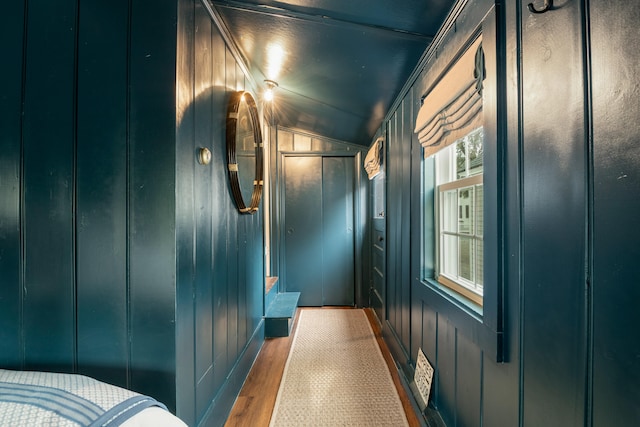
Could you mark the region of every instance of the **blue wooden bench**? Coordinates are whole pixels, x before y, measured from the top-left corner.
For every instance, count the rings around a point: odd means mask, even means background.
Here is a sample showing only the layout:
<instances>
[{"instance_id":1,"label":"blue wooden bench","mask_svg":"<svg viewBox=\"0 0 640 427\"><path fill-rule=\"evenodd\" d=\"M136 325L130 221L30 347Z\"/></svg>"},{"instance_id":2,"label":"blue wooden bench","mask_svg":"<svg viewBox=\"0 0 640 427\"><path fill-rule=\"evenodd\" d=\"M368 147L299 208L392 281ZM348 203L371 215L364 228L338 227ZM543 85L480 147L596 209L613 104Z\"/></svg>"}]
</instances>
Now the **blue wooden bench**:
<instances>
[{"instance_id":1,"label":"blue wooden bench","mask_svg":"<svg viewBox=\"0 0 640 427\"><path fill-rule=\"evenodd\" d=\"M275 290L268 293L273 296L267 295L267 307L265 317L265 338L280 337L284 337L289 336L296 311L298 302L300 296L300 292L286 292L280 293Z\"/></svg>"}]
</instances>

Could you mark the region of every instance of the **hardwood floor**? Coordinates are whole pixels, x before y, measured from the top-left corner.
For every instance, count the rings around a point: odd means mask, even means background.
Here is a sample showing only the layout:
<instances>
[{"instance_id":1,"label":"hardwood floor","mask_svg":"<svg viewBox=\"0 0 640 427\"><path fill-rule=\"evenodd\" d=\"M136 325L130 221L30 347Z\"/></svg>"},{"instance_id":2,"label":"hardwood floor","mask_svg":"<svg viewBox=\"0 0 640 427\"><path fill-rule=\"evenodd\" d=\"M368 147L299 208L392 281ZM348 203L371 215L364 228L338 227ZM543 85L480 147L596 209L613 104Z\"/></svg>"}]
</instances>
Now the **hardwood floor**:
<instances>
[{"instance_id":1,"label":"hardwood floor","mask_svg":"<svg viewBox=\"0 0 640 427\"><path fill-rule=\"evenodd\" d=\"M268 426L274 406L280 383L295 331L299 314L305 308L299 308L294 319L292 334L288 337L266 339L235 403L225 425L227 427L246 426L259 427ZM371 309L365 309L368 318L391 374L397 389L409 423L410 427L419 427L420 423L412 407L410 398L402 386L397 369L386 344L383 340L380 328L374 313Z\"/></svg>"}]
</instances>

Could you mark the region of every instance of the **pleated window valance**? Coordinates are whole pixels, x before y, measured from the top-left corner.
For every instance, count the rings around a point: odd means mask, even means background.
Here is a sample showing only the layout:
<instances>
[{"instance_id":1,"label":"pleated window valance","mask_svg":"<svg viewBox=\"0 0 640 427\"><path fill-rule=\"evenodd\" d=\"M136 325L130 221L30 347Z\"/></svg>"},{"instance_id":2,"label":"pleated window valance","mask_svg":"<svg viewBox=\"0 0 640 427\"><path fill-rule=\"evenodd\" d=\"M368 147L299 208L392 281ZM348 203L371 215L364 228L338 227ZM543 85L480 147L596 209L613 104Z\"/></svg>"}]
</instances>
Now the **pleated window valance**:
<instances>
[{"instance_id":1,"label":"pleated window valance","mask_svg":"<svg viewBox=\"0 0 640 427\"><path fill-rule=\"evenodd\" d=\"M466 135L475 129L483 125L482 104L482 86L485 75L484 58L480 36L464 53L430 92L425 97L416 119L415 131L424 150L424 158L428 157Z\"/></svg>"},{"instance_id":2,"label":"pleated window valance","mask_svg":"<svg viewBox=\"0 0 640 427\"><path fill-rule=\"evenodd\" d=\"M376 176L382 171L382 160L383 138L378 138L372 145L369 150L365 158L364 163L364 167L368 175L369 180L373 179Z\"/></svg>"}]
</instances>

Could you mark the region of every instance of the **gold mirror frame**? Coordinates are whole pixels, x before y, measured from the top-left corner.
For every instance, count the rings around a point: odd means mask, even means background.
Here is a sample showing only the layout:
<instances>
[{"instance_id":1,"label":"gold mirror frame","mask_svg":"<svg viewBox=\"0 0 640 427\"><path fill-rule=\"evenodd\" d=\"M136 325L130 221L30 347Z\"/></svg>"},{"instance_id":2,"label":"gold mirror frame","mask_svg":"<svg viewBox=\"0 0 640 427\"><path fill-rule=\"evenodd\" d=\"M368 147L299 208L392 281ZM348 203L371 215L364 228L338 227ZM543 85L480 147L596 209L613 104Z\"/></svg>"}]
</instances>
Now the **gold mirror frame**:
<instances>
[{"instance_id":1,"label":"gold mirror frame","mask_svg":"<svg viewBox=\"0 0 640 427\"><path fill-rule=\"evenodd\" d=\"M242 214L253 214L258 211L262 195L263 181L263 144L260 123L255 98L248 91L238 91L232 93L228 103L226 125L227 168L230 182L231 190L238 211ZM245 101L249 116L249 122L243 125L251 126L255 156L255 173L251 198L248 204L244 198L241 189L239 174L243 172L239 170L238 157L238 143L237 139L241 134L238 121L243 119L239 116L240 106Z\"/></svg>"}]
</instances>

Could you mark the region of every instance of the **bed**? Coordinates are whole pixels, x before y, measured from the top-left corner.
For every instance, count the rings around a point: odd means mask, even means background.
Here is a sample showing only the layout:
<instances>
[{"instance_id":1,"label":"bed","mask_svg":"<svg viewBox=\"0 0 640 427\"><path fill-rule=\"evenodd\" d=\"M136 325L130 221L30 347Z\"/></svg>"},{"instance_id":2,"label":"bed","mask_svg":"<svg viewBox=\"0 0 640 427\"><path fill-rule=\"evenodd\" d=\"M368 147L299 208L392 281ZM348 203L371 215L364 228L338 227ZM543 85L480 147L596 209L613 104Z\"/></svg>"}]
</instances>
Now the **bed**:
<instances>
[{"instance_id":1,"label":"bed","mask_svg":"<svg viewBox=\"0 0 640 427\"><path fill-rule=\"evenodd\" d=\"M185 423L169 412L163 404L150 397L119 387L108 384L83 375L30 371L0 370L0 426L23 427L47 426L54 427L95 427L99 426L110 427L120 426L125 427L187 427Z\"/></svg>"}]
</instances>

